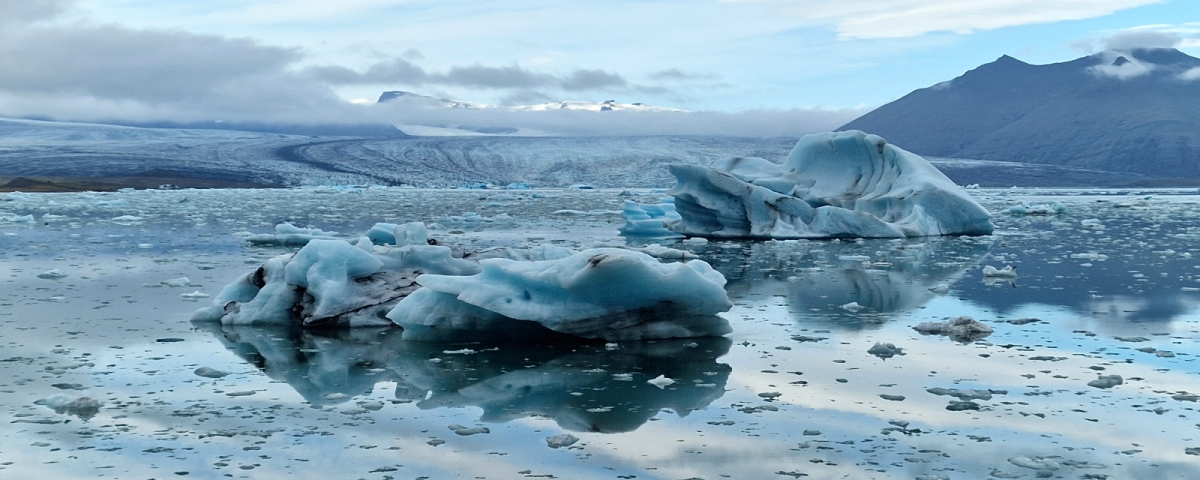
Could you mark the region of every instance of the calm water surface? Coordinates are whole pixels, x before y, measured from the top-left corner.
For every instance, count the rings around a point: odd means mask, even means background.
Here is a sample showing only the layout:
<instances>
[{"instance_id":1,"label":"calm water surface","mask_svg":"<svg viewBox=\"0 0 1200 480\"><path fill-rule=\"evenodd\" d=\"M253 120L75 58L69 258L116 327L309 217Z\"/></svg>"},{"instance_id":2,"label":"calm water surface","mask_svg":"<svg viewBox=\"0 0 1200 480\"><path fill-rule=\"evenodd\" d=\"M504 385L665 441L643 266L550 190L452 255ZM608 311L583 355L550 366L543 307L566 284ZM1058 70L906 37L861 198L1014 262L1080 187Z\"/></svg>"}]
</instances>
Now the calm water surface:
<instances>
[{"instance_id":1,"label":"calm water surface","mask_svg":"<svg viewBox=\"0 0 1200 480\"><path fill-rule=\"evenodd\" d=\"M726 314L735 331L725 338L606 344L438 344L400 341L397 329L317 331L190 324L189 315L212 299L184 297L194 292L215 295L227 282L289 248L248 246L239 237L288 221L357 236L376 222L426 221L443 243L470 249L550 243L579 248L627 242L616 234L622 197L614 191L424 191L367 188L0 195L0 423L0 478L527 478L762 479L1200 478L1200 366L1195 365L1200 312L1200 197L1191 191L973 190L996 216L997 233L989 237L846 241L662 243L693 252L725 274L735 308ZM994 334L975 341L917 334L911 326L965 315L992 326ZM1068 214L1014 217L1000 212L1020 202L1065 204ZM35 402L57 395L101 401L99 409L57 410ZM983 265L1017 265L1017 279L982 278ZM566 433L579 441L552 449L546 439ZM1101 389L1088 382L1119 375L1121 384ZM661 374L678 382L661 389L645 382ZM200 366L230 373L218 379L194 374ZM894 344L898 351L868 353L877 342ZM631 197L646 203L662 195L643 190ZM186 276L187 287L162 284Z\"/></svg>"}]
</instances>

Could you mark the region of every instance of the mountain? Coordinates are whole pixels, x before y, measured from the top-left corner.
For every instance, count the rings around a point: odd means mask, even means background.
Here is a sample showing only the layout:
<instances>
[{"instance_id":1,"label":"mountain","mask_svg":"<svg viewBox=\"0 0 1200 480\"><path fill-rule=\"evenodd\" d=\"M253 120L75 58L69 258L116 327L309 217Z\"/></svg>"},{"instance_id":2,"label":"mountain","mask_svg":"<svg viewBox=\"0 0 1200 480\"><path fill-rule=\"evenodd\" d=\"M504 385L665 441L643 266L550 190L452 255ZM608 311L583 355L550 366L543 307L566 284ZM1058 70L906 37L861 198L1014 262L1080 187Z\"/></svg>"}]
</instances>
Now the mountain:
<instances>
[{"instance_id":1,"label":"mountain","mask_svg":"<svg viewBox=\"0 0 1200 480\"><path fill-rule=\"evenodd\" d=\"M839 130L856 129L874 133L910 151L929 156L1009 161L1063 166L1173 178L1200 178L1200 60L1174 49L1139 49L1128 52L1109 51L1058 64L1032 65L1006 55L955 78L914 92L876 109L843 126Z\"/></svg>"}]
</instances>

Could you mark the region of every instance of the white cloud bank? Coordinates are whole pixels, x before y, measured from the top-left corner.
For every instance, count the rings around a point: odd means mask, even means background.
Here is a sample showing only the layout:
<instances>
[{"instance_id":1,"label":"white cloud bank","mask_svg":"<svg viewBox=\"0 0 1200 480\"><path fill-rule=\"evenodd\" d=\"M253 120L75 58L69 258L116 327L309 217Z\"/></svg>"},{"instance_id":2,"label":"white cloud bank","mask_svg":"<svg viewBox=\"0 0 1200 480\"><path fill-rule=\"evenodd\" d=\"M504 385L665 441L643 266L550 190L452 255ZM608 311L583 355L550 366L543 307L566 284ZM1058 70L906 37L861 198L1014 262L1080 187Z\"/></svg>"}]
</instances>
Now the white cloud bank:
<instances>
[{"instance_id":1,"label":"white cloud bank","mask_svg":"<svg viewBox=\"0 0 1200 480\"><path fill-rule=\"evenodd\" d=\"M375 123L503 127L570 135L654 135L665 134L789 136L833 129L861 114L863 109L828 110L820 108L722 112L537 112L496 109L401 108L401 104L357 105L338 97L334 89L346 85L379 86L380 90L413 87L461 86L501 92L513 100L570 100L576 97L653 94L670 96L681 83L693 82L696 89L712 83L713 78L687 75L675 68L654 84L635 84L618 73L597 69L579 69L555 76L515 65L493 66L476 64L435 70L424 69L409 56L386 59L360 71L336 65L310 65L301 49L266 45L253 39L197 34L176 30L138 29L73 20L61 15L72 8L72 0L23 0L19 2L0 1L0 103L0 116L53 118L58 120L125 123L234 121L300 124L358 124Z\"/></svg>"},{"instance_id":2,"label":"white cloud bank","mask_svg":"<svg viewBox=\"0 0 1200 480\"><path fill-rule=\"evenodd\" d=\"M992 30L1007 27L1100 17L1125 9L1162 2L1162 0L848 0L826 1L802 0L725 0L733 2L763 4L776 9L785 15L808 21L834 23L841 39L860 39L912 37L934 32L968 33L983 30Z\"/></svg>"}]
</instances>

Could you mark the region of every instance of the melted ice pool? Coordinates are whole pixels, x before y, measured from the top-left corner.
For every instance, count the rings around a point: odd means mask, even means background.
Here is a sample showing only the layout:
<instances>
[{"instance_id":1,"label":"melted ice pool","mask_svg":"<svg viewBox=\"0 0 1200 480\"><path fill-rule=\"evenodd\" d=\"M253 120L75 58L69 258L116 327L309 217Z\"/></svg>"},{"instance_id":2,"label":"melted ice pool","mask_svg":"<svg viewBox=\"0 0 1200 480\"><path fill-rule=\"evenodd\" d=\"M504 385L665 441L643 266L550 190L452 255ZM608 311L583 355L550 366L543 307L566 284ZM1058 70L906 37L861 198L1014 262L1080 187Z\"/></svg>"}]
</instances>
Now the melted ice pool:
<instances>
[{"instance_id":1,"label":"melted ice pool","mask_svg":"<svg viewBox=\"0 0 1200 480\"><path fill-rule=\"evenodd\" d=\"M1200 200L1195 191L973 190L973 194L997 216L995 236L893 240L760 242L663 240L666 245L698 254L728 277L734 333L724 338L609 344L440 344L401 341L395 328L323 331L193 325L186 319L232 279L291 247L251 246L241 239L285 221L357 237L377 222L426 221L441 242L469 249L549 243L574 248L626 243L617 233L623 196L614 191L424 191L378 188L311 189L0 195L0 254L5 268L0 296L0 422L0 477L11 478L389 478L841 478L1200 478L1200 368L1195 364L1200 305ZM969 315L994 331L981 339L920 335L912 326ZM1060 202L1066 214L1015 216L1001 212L1023 201L1032 206ZM986 266L1017 266L1017 277L983 276ZM662 194L640 190L631 199L655 203Z\"/></svg>"}]
</instances>

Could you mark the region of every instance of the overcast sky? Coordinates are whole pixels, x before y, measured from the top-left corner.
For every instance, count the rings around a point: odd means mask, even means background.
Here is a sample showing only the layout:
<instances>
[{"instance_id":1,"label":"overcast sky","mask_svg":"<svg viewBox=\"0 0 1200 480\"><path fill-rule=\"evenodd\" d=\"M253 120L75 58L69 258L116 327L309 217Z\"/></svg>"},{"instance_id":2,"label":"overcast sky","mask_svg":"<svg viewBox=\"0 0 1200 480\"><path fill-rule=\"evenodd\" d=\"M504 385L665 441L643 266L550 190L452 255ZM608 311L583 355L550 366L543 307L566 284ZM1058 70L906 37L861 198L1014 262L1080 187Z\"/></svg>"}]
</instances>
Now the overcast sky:
<instances>
[{"instance_id":1,"label":"overcast sky","mask_svg":"<svg viewBox=\"0 0 1200 480\"><path fill-rule=\"evenodd\" d=\"M280 0L0 0L0 116L38 116L83 121L246 120L305 122L381 121L509 124L565 133L719 133L770 134L828 129L913 90L944 81L1007 53L1032 64L1065 61L1110 47L1173 46L1200 57L1200 7L1195 0L665 0L654 1ZM373 101L385 90L402 90L459 100L510 105L568 100L638 102L698 112L691 115L633 114L599 120L587 115L488 112L473 119L462 113L398 111L351 103Z\"/></svg>"}]
</instances>

